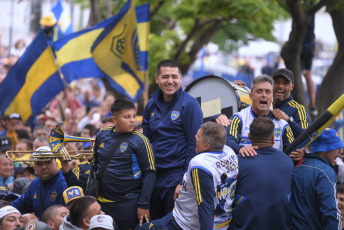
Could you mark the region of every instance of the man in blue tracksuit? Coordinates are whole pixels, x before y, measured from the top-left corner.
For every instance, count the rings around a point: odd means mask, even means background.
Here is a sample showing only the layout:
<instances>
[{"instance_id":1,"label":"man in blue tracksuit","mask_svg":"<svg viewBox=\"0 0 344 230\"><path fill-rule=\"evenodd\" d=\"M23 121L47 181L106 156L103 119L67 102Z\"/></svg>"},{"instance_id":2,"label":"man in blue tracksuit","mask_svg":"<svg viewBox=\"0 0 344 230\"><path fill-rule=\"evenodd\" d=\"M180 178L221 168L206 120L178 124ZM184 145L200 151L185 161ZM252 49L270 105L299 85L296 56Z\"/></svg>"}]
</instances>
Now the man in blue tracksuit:
<instances>
[{"instance_id":1,"label":"man in blue tracksuit","mask_svg":"<svg viewBox=\"0 0 344 230\"><path fill-rule=\"evenodd\" d=\"M280 68L273 72L272 77L274 81L273 91L274 101L274 109L272 112L273 116L277 119L282 119L287 121L293 132L295 138L306 129L308 128L309 122L309 116L308 112L303 105L301 105L292 99L291 92L294 87L294 74L289 70L284 68Z\"/></svg>"},{"instance_id":2,"label":"man in blue tracksuit","mask_svg":"<svg viewBox=\"0 0 344 230\"><path fill-rule=\"evenodd\" d=\"M253 120L250 126L249 138L253 145L258 147L257 151L257 156L251 157L242 157L239 153L238 157L239 173L238 173L234 204L233 219L231 223L231 228L236 230L243 229L247 230L252 229L274 230L291 229L291 220L290 205L289 201L291 190L293 171L293 163L290 157L285 154L281 151L273 147L274 143L274 124L270 118L266 117L261 117Z\"/></svg>"},{"instance_id":3,"label":"man in blue tracksuit","mask_svg":"<svg viewBox=\"0 0 344 230\"><path fill-rule=\"evenodd\" d=\"M147 136L152 144L155 156L157 169L157 176L151 200L151 215L152 219L157 219L161 218L173 210L174 200L179 194L184 173L186 172L190 160L195 154L195 136L203 121L203 114L200 106L196 99L188 94L180 87L182 75L179 64L172 60L163 60L158 64L157 71L155 78L159 88L148 102L145 108L142 125L144 134Z\"/></svg>"},{"instance_id":4,"label":"man in blue tracksuit","mask_svg":"<svg viewBox=\"0 0 344 230\"><path fill-rule=\"evenodd\" d=\"M336 197L336 173L333 167L336 162L336 158L342 154L344 145L335 129L325 129L320 136L315 139L311 146L311 154L306 154L304 161L298 164L294 171L294 178L292 190L291 205L292 221L293 229L312 230L327 230L342 229L341 217Z\"/></svg>"},{"instance_id":5,"label":"man in blue tracksuit","mask_svg":"<svg viewBox=\"0 0 344 230\"><path fill-rule=\"evenodd\" d=\"M55 159L51 159L48 161L41 161L35 162L36 174L39 177L32 181L27 191L19 198L14 201L11 205L19 210L22 214L34 212L37 217L41 220L44 210L53 205L58 204L64 204L63 196L63 192L67 187L67 183L66 183L62 172L58 170L58 166ZM40 151L52 151L48 146L42 146L35 150Z\"/></svg>"}]
</instances>

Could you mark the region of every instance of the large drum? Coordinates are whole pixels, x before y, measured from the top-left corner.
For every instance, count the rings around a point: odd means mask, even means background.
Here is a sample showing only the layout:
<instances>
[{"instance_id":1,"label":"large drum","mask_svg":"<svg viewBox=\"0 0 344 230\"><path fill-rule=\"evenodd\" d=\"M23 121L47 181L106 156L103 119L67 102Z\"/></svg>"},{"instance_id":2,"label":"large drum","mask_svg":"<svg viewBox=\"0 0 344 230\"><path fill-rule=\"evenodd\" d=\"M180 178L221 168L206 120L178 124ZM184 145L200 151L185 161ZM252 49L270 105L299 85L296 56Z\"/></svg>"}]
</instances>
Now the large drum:
<instances>
[{"instance_id":1,"label":"large drum","mask_svg":"<svg viewBox=\"0 0 344 230\"><path fill-rule=\"evenodd\" d=\"M248 87L234 84L223 78L218 76L213 75L209 75L197 79L190 84L186 87L185 91L197 99L201 106L203 113L204 120L214 115L223 114L227 115L228 118L242 109L247 107L251 105L251 101L249 97L250 90Z\"/></svg>"}]
</instances>

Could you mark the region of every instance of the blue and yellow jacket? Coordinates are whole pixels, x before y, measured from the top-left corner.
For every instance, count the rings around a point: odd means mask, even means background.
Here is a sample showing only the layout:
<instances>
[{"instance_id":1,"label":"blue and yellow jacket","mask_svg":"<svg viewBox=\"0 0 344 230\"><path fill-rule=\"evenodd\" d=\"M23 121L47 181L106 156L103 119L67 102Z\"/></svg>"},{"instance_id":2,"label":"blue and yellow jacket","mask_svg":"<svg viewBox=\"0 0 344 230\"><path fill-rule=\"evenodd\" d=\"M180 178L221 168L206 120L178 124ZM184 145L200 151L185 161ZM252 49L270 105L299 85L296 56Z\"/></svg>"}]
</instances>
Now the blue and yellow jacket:
<instances>
[{"instance_id":1,"label":"blue and yellow jacket","mask_svg":"<svg viewBox=\"0 0 344 230\"><path fill-rule=\"evenodd\" d=\"M156 174L154 155L148 138L139 132L134 131L126 138L115 152L105 170L101 180L101 192L98 200L102 202L113 202L124 201L127 199L127 195L133 193L140 194L137 203L140 208L149 209L150 198L154 185ZM102 165L105 161L109 153L115 144L125 133L120 133L115 131L115 126L102 129L97 133L94 150L94 155L91 166L89 181L94 178L93 172L98 172Z\"/></svg>"},{"instance_id":2,"label":"blue and yellow jacket","mask_svg":"<svg viewBox=\"0 0 344 230\"><path fill-rule=\"evenodd\" d=\"M148 102L145 108L143 118L143 133L148 137L152 144L155 156L157 168L157 179L155 185L159 187L174 187L178 184L182 184L183 175L187 170L189 161L196 155L195 148L195 136L198 130L201 126L203 122L203 114L200 105L197 100L180 88L174 96L171 102L167 103L163 101L163 94L160 89L152 94L152 98Z\"/></svg>"},{"instance_id":3,"label":"blue and yellow jacket","mask_svg":"<svg viewBox=\"0 0 344 230\"><path fill-rule=\"evenodd\" d=\"M70 170L66 173L63 174L67 183L68 187L73 186L77 186L81 187L85 192L91 166L89 161L85 161L78 164L75 169L75 175L72 170Z\"/></svg>"},{"instance_id":4,"label":"blue and yellow jacket","mask_svg":"<svg viewBox=\"0 0 344 230\"><path fill-rule=\"evenodd\" d=\"M12 205L19 210L22 214L34 212L37 217L41 220L44 210L53 205L58 204L64 204L63 195L63 191L67 188L67 184L64 177L62 172L58 170L58 173L54 177L47 181L42 181L38 178L32 181L27 191L19 198L12 203ZM42 210L40 189L41 184L42 185L43 201L44 206Z\"/></svg>"},{"instance_id":5,"label":"blue and yellow jacket","mask_svg":"<svg viewBox=\"0 0 344 230\"><path fill-rule=\"evenodd\" d=\"M275 104L274 107L275 109L279 109L289 116L293 118L294 120L293 122L289 122L289 124L293 132L295 138L306 129L308 128L310 121L308 112L303 105L298 104L291 96L289 98L281 102Z\"/></svg>"}]
</instances>

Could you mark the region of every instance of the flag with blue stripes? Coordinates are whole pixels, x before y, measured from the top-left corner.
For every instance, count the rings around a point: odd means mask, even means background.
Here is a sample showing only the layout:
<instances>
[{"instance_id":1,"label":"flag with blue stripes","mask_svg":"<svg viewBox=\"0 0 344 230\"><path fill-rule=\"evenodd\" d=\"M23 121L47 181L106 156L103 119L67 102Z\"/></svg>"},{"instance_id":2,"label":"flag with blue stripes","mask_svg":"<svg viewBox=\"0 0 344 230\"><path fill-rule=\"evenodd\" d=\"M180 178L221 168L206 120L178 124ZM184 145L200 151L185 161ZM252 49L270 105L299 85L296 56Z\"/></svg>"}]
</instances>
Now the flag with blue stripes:
<instances>
[{"instance_id":1,"label":"flag with blue stripes","mask_svg":"<svg viewBox=\"0 0 344 230\"><path fill-rule=\"evenodd\" d=\"M147 69L148 71L148 51L149 47L148 46L148 42L150 31L150 20L149 16L150 8L150 2L149 2L142 5L136 7L135 9L137 21L137 29L139 37L139 44L141 55L141 62L142 70L146 71Z\"/></svg>"},{"instance_id":2,"label":"flag with blue stripes","mask_svg":"<svg viewBox=\"0 0 344 230\"><path fill-rule=\"evenodd\" d=\"M117 91L123 95L134 101L138 100L142 94L144 86L144 74L141 61L141 56L139 44L138 31L136 25L136 15L133 1L128 0L115 17L105 28L95 41L91 49L94 60L98 66L106 75L111 86Z\"/></svg>"},{"instance_id":3,"label":"flag with blue stripes","mask_svg":"<svg viewBox=\"0 0 344 230\"><path fill-rule=\"evenodd\" d=\"M72 22L70 13L67 8L63 6L63 4L62 0L57 0L56 4L52 7L51 11L54 15L56 19L57 23L57 32L58 30L57 39L58 39L73 32Z\"/></svg>"},{"instance_id":4,"label":"flag with blue stripes","mask_svg":"<svg viewBox=\"0 0 344 230\"><path fill-rule=\"evenodd\" d=\"M44 106L48 103L60 92L65 88L62 80L59 75L58 70L51 47L48 45L46 36L43 30L39 31L39 32L15 65L11 68L3 82L0 85L0 113L3 114L19 113L24 122L29 120L33 120L34 116L38 114Z\"/></svg>"},{"instance_id":5,"label":"flag with blue stripes","mask_svg":"<svg viewBox=\"0 0 344 230\"><path fill-rule=\"evenodd\" d=\"M91 77L100 78L106 76L98 67L94 61L91 52L91 48L93 44L96 39L113 18L112 16L111 18L107 19L90 28L74 33L68 35L60 39L53 44L58 64L59 64L62 73L67 83L71 83L74 79L75 80L82 78L87 78Z\"/></svg>"}]
</instances>

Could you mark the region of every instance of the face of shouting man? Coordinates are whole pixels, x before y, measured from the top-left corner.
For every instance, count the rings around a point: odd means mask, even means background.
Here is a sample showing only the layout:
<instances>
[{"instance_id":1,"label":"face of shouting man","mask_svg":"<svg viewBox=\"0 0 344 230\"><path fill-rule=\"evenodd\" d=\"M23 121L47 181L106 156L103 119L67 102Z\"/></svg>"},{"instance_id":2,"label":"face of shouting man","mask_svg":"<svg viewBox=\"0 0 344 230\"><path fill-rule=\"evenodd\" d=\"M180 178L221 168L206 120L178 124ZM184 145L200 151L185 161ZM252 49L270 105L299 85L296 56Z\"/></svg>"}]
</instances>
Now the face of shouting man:
<instances>
[{"instance_id":1,"label":"face of shouting man","mask_svg":"<svg viewBox=\"0 0 344 230\"><path fill-rule=\"evenodd\" d=\"M264 115L268 115L271 105L273 96L273 92L272 85L268 82L257 82L252 90L250 94L250 98L252 101L252 109L258 116L259 117Z\"/></svg>"}]
</instances>

